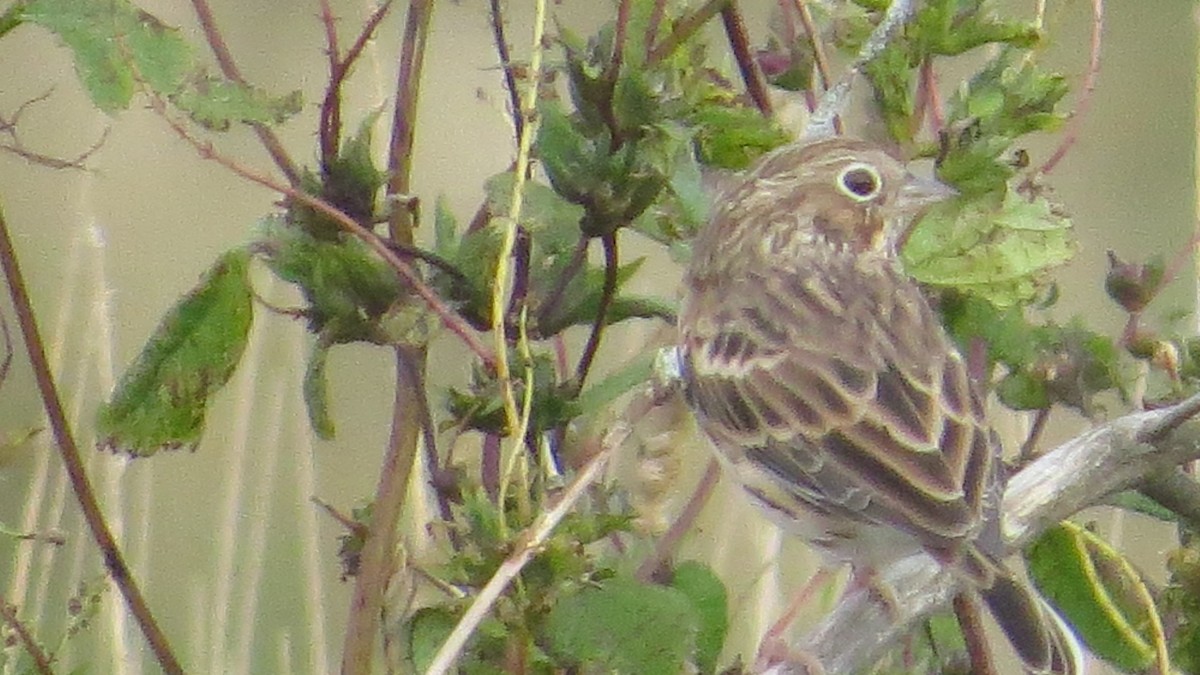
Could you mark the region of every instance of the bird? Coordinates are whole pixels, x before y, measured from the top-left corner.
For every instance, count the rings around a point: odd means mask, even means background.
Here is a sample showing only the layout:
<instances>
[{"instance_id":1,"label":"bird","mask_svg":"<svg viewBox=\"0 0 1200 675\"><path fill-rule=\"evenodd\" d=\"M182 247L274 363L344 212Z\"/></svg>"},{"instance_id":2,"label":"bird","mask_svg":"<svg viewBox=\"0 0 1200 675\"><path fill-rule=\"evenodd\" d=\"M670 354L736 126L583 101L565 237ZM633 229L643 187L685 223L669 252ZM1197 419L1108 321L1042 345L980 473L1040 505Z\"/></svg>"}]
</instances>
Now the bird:
<instances>
[{"instance_id":1,"label":"bird","mask_svg":"<svg viewBox=\"0 0 1200 675\"><path fill-rule=\"evenodd\" d=\"M915 176L901 159L877 143L841 136L787 145L765 155L724 189L695 240L684 280L678 334L684 397L725 469L774 522L854 569L875 569L910 552L925 551L982 597L1030 673L1073 673L1062 630L1029 585L1005 566L999 524L1001 469L999 441L987 422L984 395L920 285L904 271L898 252L912 223L928 208L957 194L935 178Z\"/></svg>"}]
</instances>

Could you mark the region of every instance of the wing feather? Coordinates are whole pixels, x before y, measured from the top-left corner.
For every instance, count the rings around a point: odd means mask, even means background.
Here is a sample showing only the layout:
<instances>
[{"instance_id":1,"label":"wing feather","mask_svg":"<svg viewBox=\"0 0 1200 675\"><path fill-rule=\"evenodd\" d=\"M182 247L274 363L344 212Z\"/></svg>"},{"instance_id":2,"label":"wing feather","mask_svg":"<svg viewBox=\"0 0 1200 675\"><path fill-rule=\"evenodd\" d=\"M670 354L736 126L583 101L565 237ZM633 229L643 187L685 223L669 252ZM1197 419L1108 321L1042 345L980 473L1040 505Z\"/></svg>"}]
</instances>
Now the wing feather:
<instances>
[{"instance_id":1,"label":"wing feather","mask_svg":"<svg viewBox=\"0 0 1200 675\"><path fill-rule=\"evenodd\" d=\"M831 257L806 269L754 271L706 292L693 293L682 319L688 395L707 431L734 462L751 459L775 485L750 487L779 510L786 498L815 511L903 528L931 547L948 548L975 535L993 452L979 396L972 390L964 365L917 286L892 266L861 267L851 256Z\"/></svg>"}]
</instances>

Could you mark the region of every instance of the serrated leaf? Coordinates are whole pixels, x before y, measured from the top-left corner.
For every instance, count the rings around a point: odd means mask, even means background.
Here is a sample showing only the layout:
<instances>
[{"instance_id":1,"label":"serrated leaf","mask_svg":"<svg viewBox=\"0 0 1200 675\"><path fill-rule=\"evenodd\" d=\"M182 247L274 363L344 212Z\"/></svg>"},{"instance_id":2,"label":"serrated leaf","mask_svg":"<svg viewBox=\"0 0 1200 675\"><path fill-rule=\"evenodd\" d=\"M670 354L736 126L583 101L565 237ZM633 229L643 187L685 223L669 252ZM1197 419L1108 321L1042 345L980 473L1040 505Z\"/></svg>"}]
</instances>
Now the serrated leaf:
<instances>
[{"instance_id":1,"label":"serrated leaf","mask_svg":"<svg viewBox=\"0 0 1200 675\"><path fill-rule=\"evenodd\" d=\"M151 15L124 0L33 0L26 5L22 16L25 21L40 25L55 33L72 50L76 71L92 102L103 111L111 113L129 107L138 77L157 93L168 94L178 89L192 65L192 52L176 29L166 26Z\"/></svg>"},{"instance_id":2,"label":"serrated leaf","mask_svg":"<svg viewBox=\"0 0 1200 675\"><path fill-rule=\"evenodd\" d=\"M636 137L659 118L662 108L647 80L645 71L625 68L621 72L614 87L612 108L622 135Z\"/></svg>"},{"instance_id":3,"label":"serrated leaf","mask_svg":"<svg viewBox=\"0 0 1200 675\"><path fill-rule=\"evenodd\" d=\"M577 203L597 183L593 158L594 150L590 141L580 133L558 103L548 102L538 107L541 120L538 130L537 143L537 153L542 162L547 175L556 192L570 202Z\"/></svg>"},{"instance_id":4,"label":"serrated leaf","mask_svg":"<svg viewBox=\"0 0 1200 675\"><path fill-rule=\"evenodd\" d=\"M547 633L554 651L569 661L610 672L672 675L681 672L694 651L698 622L696 611L688 597L677 589L641 583L623 576L608 580L601 588L590 588L563 599L552 609L547 619Z\"/></svg>"},{"instance_id":5,"label":"serrated leaf","mask_svg":"<svg viewBox=\"0 0 1200 675\"><path fill-rule=\"evenodd\" d=\"M377 194L386 182L386 173L376 167L372 151L373 130L381 111L377 110L367 116L360 125L358 132L343 143L337 156L322 167L321 194L325 200L337 207L359 223L369 223L375 220L375 207Z\"/></svg>"},{"instance_id":6,"label":"serrated leaf","mask_svg":"<svg viewBox=\"0 0 1200 675\"><path fill-rule=\"evenodd\" d=\"M724 584L708 566L692 560L676 566L670 586L679 590L687 596L697 613L699 620L699 629L697 634L695 663L701 673L712 673L716 671L717 660L723 647L728 628L728 599Z\"/></svg>"},{"instance_id":7,"label":"serrated leaf","mask_svg":"<svg viewBox=\"0 0 1200 675\"><path fill-rule=\"evenodd\" d=\"M579 238L579 223L584 213L583 208L568 201L548 186L532 181L525 181L521 225L528 230L545 255L555 255L572 251ZM493 214L506 214L510 206L514 184L514 175L510 170L490 177L485 184L489 208Z\"/></svg>"},{"instance_id":8,"label":"serrated leaf","mask_svg":"<svg viewBox=\"0 0 1200 675\"><path fill-rule=\"evenodd\" d=\"M1163 672L1168 672L1163 628L1151 594L1140 574L1114 549L1081 526L1064 521L1043 534L1026 552L1026 559L1031 577L1042 593L1070 622L1077 633L1094 653L1120 668L1132 672L1141 672L1157 662Z\"/></svg>"},{"instance_id":9,"label":"serrated leaf","mask_svg":"<svg viewBox=\"0 0 1200 675\"><path fill-rule=\"evenodd\" d=\"M986 197L969 200L961 200L935 205L915 227L901 254L906 271L921 283L953 288L981 296L1002 309L1034 298L1047 271L1068 261L1074 254L1075 246L1069 235L1070 221L1053 211L1049 203L1039 197L1031 202L1010 192L1001 200Z\"/></svg>"},{"instance_id":10,"label":"serrated leaf","mask_svg":"<svg viewBox=\"0 0 1200 675\"><path fill-rule=\"evenodd\" d=\"M303 382L303 394L311 426L318 437L323 440L332 440L335 435L335 426L329 411L327 387L326 367L330 346L322 340L317 340L310 355Z\"/></svg>"},{"instance_id":11,"label":"serrated leaf","mask_svg":"<svg viewBox=\"0 0 1200 675\"><path fill-rule=\"evenodd\" d=\"M578 399L580 410L585 414L593 414L642 383L648 382L653 374L656 353L652 350L643 350L623 366L600 381L590 386L582 392Z\"/></svg>"},{"instance_id":12,"label":"serrated leaf","mask_svg":"<svg viewBox=\"0 0 1200 675\"><path fill-rule=\"evenodd\" d=\"M207 272L198 286L176 304L166 315L139 355L121 379L110 401L102 406L98 415L98 433L101 447L139 457L151 455L161 449L194 448L200 439L207 410L213 396L227 383L242 355L252 321L252 294L248 279L249 251L238 249L225 254Z\"/></svg>"},{"instance_id":13,"label":"serrated leaf","mask_svg":"<svg viewBox=\"0 0 1200 675\"><path fill-rule=\"evenodd\" d=\"M695 126L696 151L701 163L710 166L732 170L741 170L747 168L751 162L775 148L787 143L790 139L778 124L762 115L757 109L733 104L723 100L712 100L699 103L687 120Z\"/></svg>"},{"instance_id":14,"label":"serrated leaf","mask_svg":"<svg viewBox=\"0 0 1200 675\"><path fill-rule=\"evenodd\" d=\"M196 77L170 97L173 103L188 114L198 124L215 131L226 131L236 122L276 125L281 124L302 110L303 98L299 90L280 96L273 96L261 89L213 77Z\"/></svg>"},{"instance_id":15,"label":"serrated leaf","mask_svg":"<svg viewBox=\"0 0 1200 675\"><path fill-rule=\"evenodd\" d=\"M568 283L553 315L542 317L537 327L539 335L554 335L573 325L591 325L600 307L604 282L604 269L588 266ZM616 295L611 302L605 317L606 326L632 317L647 318L672 318L674 308L670 304L651 298L624 296L619 294L621 286L637 272L644 260L640 258L619 267L617 274ZM556 273L534 276L534 284L539 296L547 296L560 277Z\"/></svg>"},{"instance_id":16,"label":"serrated leaf","mask_svg":"<svg viewBox=\"0 0 1200 675\"><path fill-rule=\"evenodd\" d=\"M379 322L400 296L400 283L393 270L358 239L326 240L316 238L299 227L290 225L279 217L265 220L262 239L257 247L264 252L268 266L280 279L298 285L308 304L305 310L310 330L335 344L359 341L385 343L389 341Z\"/></svg>"},{"instance_id":17,"label":"serrated leaf","mask_svg":"<svg viewBox=\"0 0 1200 675\"><path fill-rule=\"evenodd\" d=\"M1035 63L1023 57L1023 52L1010 49L1004 51L978 73L951 99L948 119L951 124L964 120L975 120L983 137L1001 137L1011 139L1035 131L1048 131L1056 129L1065 118L1054 110L1068 90L1065 78L1060 74L1044 70Z\"/></svg>"}]
</instances>

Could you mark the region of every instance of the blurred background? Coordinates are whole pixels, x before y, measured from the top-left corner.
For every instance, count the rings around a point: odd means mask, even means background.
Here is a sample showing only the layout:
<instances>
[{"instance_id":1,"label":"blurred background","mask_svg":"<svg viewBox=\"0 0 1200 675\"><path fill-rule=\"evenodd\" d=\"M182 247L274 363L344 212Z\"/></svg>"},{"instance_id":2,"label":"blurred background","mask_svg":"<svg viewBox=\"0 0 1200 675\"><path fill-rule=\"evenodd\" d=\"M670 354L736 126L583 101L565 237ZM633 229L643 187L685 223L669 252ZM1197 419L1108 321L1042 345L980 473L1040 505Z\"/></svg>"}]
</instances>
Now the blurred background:
<instances>
[{"instance_id":1,"label":"blurred background","mask_svg":"<svg viewBox=\"0 0 1200 675\"><path fill-rule=\"evenodd\" d=\"M329 367L337 440L319 443L310 433L299 388L310 343L301 324L258 311L251 345L230 386L219 398L197 452L164 453L141 462L89 451L90 472L152 607L187 667L194 672L332 672L338 660L350 586L340 582L335 542L342 529L309 501L314 495L347 512L371 496L389 425L392 365L388 350L354 346L335 349ZM165 312L221 252L246 243L279 198L200 158L150 110L137 107L113 117L96 112L82 93L68 51L41 29L26 25L0 40L0 112L7 117L26 101L50 93L22 114L19 130L24 145L46 155L72 158L108 133L85 170L51 170L0 152L0 203L13 234L66 405L82 445L91 449L94 411ZM1102 281L1108 248L1132 260L1183 250L1195 232L1196 7L1191 3L1147 0L1107 6L1100 80L1078 142L1048 181L1073 218L1081 247L1074 263L1060 274L1062 318L1082 313L1096 330L1116 333L1125 318L1104 296ZM508 112L484 2L437 2L420 96L413 188L427 206L442 195L462 221L476 211L485 179L508 168L514 153ZM62 532L64 547L0 536L0 591L49 642L65 627L68 602L83 582L99 589L103 570L46 431L24 443L9 442L0 456L0 524L18 532ZM301 89L307 107L278 131L297 162L316 162L315 122L327 67L317 3L213 0L218 23L247 80L276 94ZM738 496L722 488L680 554L710 559L731 585L734 630L727 653L753 652L754 640L813 569L802 546L786 541ZM344 116L348 128L391 100L404 13L400 6L385 23L350 82ZM155 671L114 592L107 591L89 639L104 643L86 653L90 672ZM1092 17L1090 2L1050 2L1045 63L1062 70L1076 92L1086 70ZM13 372L0 390L0 439L16 440L45 425L26 359L19 344ZM1153 578L1163 579L1160 550L1171 528L1099 511L1087 514ZM627 251L642 245L650 259L629 288L673 299L679 272L666 256L628 234ZM138 3L207 52L189 3L156 0ZM263 172L273 168L249 129L236 129L215 139L221 152ZM566 1L552 8L563 24L585 34L613 15L609 4ZM657 327L648 323L640 329L613 331L600 362L615 364L641 350ZM432 377L462 381L468 366L445 339L429 357ZM1150 311L1161 315L1194 308L1195 275L1188 273ZM515 59L528 51L531 2L507 7ZM345 43L373 8L372 2L336 0ZM687 495L709 457L699 444L683 454L679 491ZM756 43L768 35L770 3L746 3ZM258 271L258 293L283 305L296 296ZM1072 436L1085 422L1062 412L1046 443ZM426 537L415 512L405 542L418 557ZM1036 162L1057 144L1054 137L1029 148ZM1003 420L1001 429L1019 439L1025 419ZM1031 15L1034 2L1002 3L1020 16ZM0 310L13 317L5 293Z\"/></svg>"}]
</instances>

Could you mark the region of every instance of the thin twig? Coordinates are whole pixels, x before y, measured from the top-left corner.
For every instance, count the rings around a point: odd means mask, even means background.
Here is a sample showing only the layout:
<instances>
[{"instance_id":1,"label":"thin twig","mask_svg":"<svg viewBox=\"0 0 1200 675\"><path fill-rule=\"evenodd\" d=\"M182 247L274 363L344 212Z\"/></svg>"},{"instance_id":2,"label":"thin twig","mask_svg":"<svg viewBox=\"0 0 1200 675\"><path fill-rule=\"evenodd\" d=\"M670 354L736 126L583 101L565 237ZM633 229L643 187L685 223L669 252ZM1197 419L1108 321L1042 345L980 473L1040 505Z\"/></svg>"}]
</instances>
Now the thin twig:
<instances>
[{"instance_id":1,"label":"thin twig","mask_svg":"<svg viewBox=\"0 0 1200 675\"><path fill-rule=\"evenodd\" d=\"M879 55L887 46L894 32L904 24L913 11L913 0L892 0L880 22L865 41L847 74L825 92L816 108L810 117L810 121L805 133L806 137L815 138L829 135L833 129L833 120L842 110L847 103L849 91L855 79L865 65Z\"/></svg>"},{"instance_id":2,"label":"thin twig","mask_svg":"<svg viewBox=\"0 0 1200 675\"><path fill-rule=\"evenodd\" d=\"M433 0L410 0L401 50L396 92L396 100L387 165L389 177L386 193L390 197L409 194L410 186L417 103L427 38L433 9ZM389 232L393 241L404 244L414 244L411 213L408 209L393 208L389 218Z\"/></svg>"},{"instance_id":3,"label":"thin twig","mask_svg":"<svg viewBox=\"0 0 1200 675\"><path fill-rule=\"evenodd\" d=\"M536 120L533 116L540 84L546 17L546 0L536 0L530 61L527 87L518 112L524 120L514 170L514 180L507 218L504 224L493 284L491 304L496 374L500 387L508 432L514 432L521 424L511 380L508 359L508 338L505 323L505 308L510 278L510 258L514 249L523 207L525 182L528 178ZM533 395L532 386L527 386L525 392L526 397ZM524 439L516 438L515 443L520 444Z\"/></svg>"},{"instance_id":4,"label":"thin twig","mask_svg":"<svg viewBox=\"0 0 1200 675\"><path fill-rule=\"evenodd\" d=\"M595 358L606 322L608 311L616 294L619 265L619 258L616 232L611 232L601 237L605 260L604 281L598 308L594 318L590 333L576 368L573 384L577 391L582 388Z\"/></svg>"},{"instance_id":5,"label":"thin twig","mask_svg":"<svg viewBox=\"0 0 1200 675\"><path fill-rule=\"evenodd\" d=\"M235 62L216 24L214 16L206 0L191 0L206 39L223 74L231 81L246 86L246 82ZM252 122L251 126L272 159L291 185L299 185L299 172L279 139L271 128L262 123Z\"/></svg>"},{"instance_id":6,"label":"thin twig","mask_svg":"<svg viewBox=\"0 0 1200 675\"><path fill-rule=\"evenodd\" d=\"M13 359L14 353L13 345L7 320L2 312L0 315L0 336L2 336L4 344L4 356L0 363L0 389L7 380Z\"/></svg>"},{"instance_id":7,"label":"thin twig","mask_svg":"<svg viewBox=\"0 0 1200 675\"><path fill-rule=\"evenodd\" d=\"M1018 454L1018 466L1021 466L1036 458L1036 452L1037 446L1045 429L1052 409L1048 407L1037 410L1034 415L1034 419L1027 437L1023 443Z\"/></svg>"},{"instance_id":8,"label":"thin twig","mask_svg":"<svg viewBox=\"0 0 1200 675\"><path fill-rule=\"evenodd\" d=\"M1077 140L1092 103L1099 73L1103 25L1104 0L1092 0L1092 28L1090 42L1090 53L1088 69L1084 80L1083 87L1077 106L1069 121L1060 144L1048 159L1038 170L1035 175L1048 175L1064 157Z\"/></svg>"},{"instance_id":9,"label":"thin twig","mask_svg":"<svg viewBox=\"0 0 1200 675\"><path fill-rule=\"evenodd\" d=\"M110 575L124 598L130 613L146 638L161 668L169 674L183 673L183 669L172 651L165 635L157 624L105 520L86 472L79 448L70 429L45 352L44 346L6 221L0 212L0 265L3 269L14 310L44 407L67 475L88 527L101 553Z\"/></svg>"},{"instance_id":10,"label":"thin twig","mask_svg":"<svg viewBox=\"0 0 1200 675\"><path fill-rule=\"evenodd\" d=\"M494 357L476 335L474 329L445 303L438 293L426 284L412 267L398 255L378 236L326 201L262 175L215 151L210 143L197 139L179 122L170 117L162 100L151 96L151 106L181 138L193 146L202 158L216 162L240 177L279 193L319 211L334 220L339 226L362 241L389 264L439 318L444 326L461 339L468 348L489 368L494 368Z\"/></svg>"},{"instance_id":11,"label":"thin twig","mask_svg":"<svg viewBox=\"0 0 1200 675\"><path fill-rule=\"evenodd\" d=\"M711 496L721 476L721 468L717 459L711 459L705 472L697 484L687 502L673 523L656 543L653 553L640 564L635 573L636 578L643 581L649 581L653 575L675 552L679 543L687 533L691 531L696 519Z\"/></svg>"},{"instance_id":12,"label":"thin twig","mask_svg":"<svg viewBox=\"0 0 1200 675\"><path fill-rule=\"evenodd\" d=\"M649 50L646 60L646 66L650 67L655 65L671 54L681 45L698 32L706 23L720 12L732 0L707 0L703 5L674 23L671 33L656 46Z\"/></svg>"},{"instance_id":13,"label":"thin twig","mask_svg":"<svg viewBox=\"0 0 1200 675\"><path fill-rule=\"evenodd\" d=\"M809 40L813 53L814 59L820 79L821 90L827 89L832 85L831 70L823 41L811 13L807 0L792 0L796 9L802 25Z\"/></svg>"},{"instance_id":14,"label":"thin twig","mask_svg":"<svg viewBox=\"0 0 1200 675\"><path fill-rule=\"evenodd\" d=\"M828 90L832 85L831 70L823 41L811 13L807 0L792 0L811 46L815 62L820 79L820 87L822 91ZM833 122L835 132L840 135L844 133L844 128L840 115L834 115Z\"/></svg>"},{"instance_id":15,"label":"thin twig","mask_svg":"<svg viewBox=\"0 0 1200 675\"><path fill-rule=\"evenodd\" d=\"M646 24L646 29L643 38L643 60L646 61L650 59L653 46L666 11L667 0L654 0L654 4Z\"/></svg>"},{"instance_id":16,"label":"thin twig","mask_svg":"<svg viewBox=\"0 0 1200 675\"><path fill-rule=\"evenodd\" d=\"M424 347L396 345L395 395L389 444L380 468L369 526L370 534L364 545L359 573L356 577L343 644L342 675L370 674L389 579L393 573L399 517L408 497L408 488L422 428L421 411L426 353ZM387 166L389 176L385 192L392 207L387 221L391 242L406 245L414 244L414 215L411 209L399 207L399 198L408 195L412 167L416 112L428 34L433 10L433 0L410 0L401 47ZM431 289L413 271L410 286L424 297Z\"/></svg>"},{"instance_id":17,"label":"thin twig","mask_svg":"<svg viewBox=\"0 0 1200 675\"><path fill-rule=\"evenodd\" d=\"M343 79L347 76L365 48L367 43L373 36L379 25L389 12L393 4L393 0L384 0L375 10L363 25L357 37L342 59L338 78Z\"/></svg>"},{"instance_id":18,"label":"thin twig","mask_svg":"<svg viewBox=\"0 0 1200 675\"><path fill-rule=\"evenodd\" d=\"M501 4L501 0L490 0L490 7L489 12L494 41L504 77L506 90L509 96L515 141L519 144L523 133L524 120L521 109L521 98L514 72L509 48L505 34L504 21Z\"/></svg>"},{"instance_id":19,"label":"thin twig","mask_svg":"<svg viewBox=\"0 0 1200 675\"><path fill-rule=\"evenodd\" d=\"M537 321L539 327L549 320L557 310L569 285L584 266L586 261L590 238L586 235L581 235L577 242L571 258L563 269L538 310Z\"/></svg>"},{"instance_id":20,"label":"thin twig","mask_svg":"<svg viewBox=\"0 0 1200 675\"><path fill-rule=\"evenodd\" d=\"M329 0L320 0L321 20L325 33L329 75L329 85L321 105L318 138L321 166L327 170L333 163L339 152L341 125L341 99L340 86L343 80L339 75L342 70L335 19Z\"/></svg>"},{"instance_id":21,"label":"thin twig","mask_svg":"<svg viewBox=\"0 0 1200 675\"><path fill-rule=\"evenodd\" d=\"M6 625L16 634L20 642L33 661L35 671L43 675L53 675L52 660L45 653L24 624L17 615L15 607L8 603L6 598L0 595L0 612Z\"/></svg>"},{"instance_id":22,"label":"thin twig","mask_svg":"<svg viewBox=\"0 0 1200 675\"><path fill-rule=\"evenodd\" d=\"M751 50L749 39L742 17L735 0L730 0L720 11L724 29L748 92L760 112L767 117L771 116L772 108L765 81Z\"/></svg>"},{"instance_id":23,"label":"thin twig","mask_svg":"<svg viewBox=\"0 0 1200 675\"><path fill-rule=\"evenodd\" d=\"M631 7L631 0L619 0L617 8L617 15L614 26L613 49L611 56L607 65L604 79L615 84L618 77L624 61L624 53L626 48L628 27L630 19Z\"/></svg>"},{"instance_id":24,"label":"thin twig","mask_svg":"<svg viewBox=\"0 0 1200 675\"><path fill-rule=\"evenodd\" d=\"M971 667L970 672L974 675L998 675L996 668L988 649L984 626L981 614L981 608L976 595L971 593L960 593L953 599L953 607L966 645Z\"/></svg>"}]
</instances>

